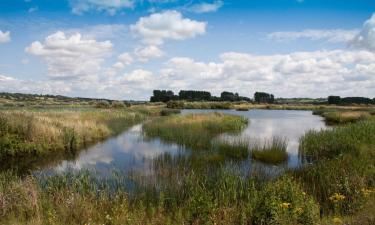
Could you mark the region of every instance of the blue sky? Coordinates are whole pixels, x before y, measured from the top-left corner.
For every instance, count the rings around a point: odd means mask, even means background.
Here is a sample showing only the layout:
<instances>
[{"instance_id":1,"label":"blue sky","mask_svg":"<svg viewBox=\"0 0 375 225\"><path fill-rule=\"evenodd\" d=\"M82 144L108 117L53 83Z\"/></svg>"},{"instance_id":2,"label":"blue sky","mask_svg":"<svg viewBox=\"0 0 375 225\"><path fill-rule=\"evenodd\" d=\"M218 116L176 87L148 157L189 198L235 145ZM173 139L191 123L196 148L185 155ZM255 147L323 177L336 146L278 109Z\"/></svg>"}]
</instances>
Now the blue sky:
<instances>
[{"instance_id":1,"label":"blue sky","mask_svg":"<svg viewBox=\"0 0 375 225\"><path fill-rule=\"evenodd\" d=\"M372 16L375 10L375 1L365 0L205 0L198 1L188 0L0 0L0 91L52 94L62 94L70 96L99 97L119 99L147 99L154 89L189 89L208 90L217 95L224 90L237 92L249 97L256 91L269 91L280 97L325 97L331 94L346 96L362 95L375 98L375 20Z\"/></svg>"}]
</instances>

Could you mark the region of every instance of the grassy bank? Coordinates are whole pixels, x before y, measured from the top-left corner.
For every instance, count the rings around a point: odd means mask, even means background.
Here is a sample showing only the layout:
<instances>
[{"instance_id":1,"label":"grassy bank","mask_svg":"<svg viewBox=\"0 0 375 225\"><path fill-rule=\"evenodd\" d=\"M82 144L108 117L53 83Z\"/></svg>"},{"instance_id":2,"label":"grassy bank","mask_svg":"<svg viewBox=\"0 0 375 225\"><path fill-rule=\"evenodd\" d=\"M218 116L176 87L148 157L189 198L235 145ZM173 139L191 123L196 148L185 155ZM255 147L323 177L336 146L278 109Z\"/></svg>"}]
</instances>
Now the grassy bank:
<instances>
[{"instance_id":1,"label":"grassy bank","mask_svg":"<svg viewBox=\"0 0 375 225\"><path fill-rule=\"evenodd\" d=\"M143 112L136 110L108 109L93 109L65 110L56 110L52 109L44 110L0 110L0 159L5 162L0 166L1 169L16 168L24 171L31 168L33 164L40 162L48 163L68 157L74 157L77 151L88 146L104 139L112 135L116 135L128 127L143 120L153 111Z\"/></svg>"},{"instance_id":2,"label":"grassy bank","mask_svg":"<svg viewBox=\"0 0 375 225\"><path fill-rule=\"evenodd\" d=\"M295 175L305 189L307 193L311 194L320 204L324 216L332 216L345 217L349 220L357 215L358 211L367 211L371 213L372 208L365 208L369 201L374 201L369 196L375 189L375 122L372 120L368 120L337 127L332 129L318 132L311 131L301 138L300 149L301 155L305 160L312 161L313 164L296 172ZM372 223L375 222L373 217Z\"/></svg>"},{"instance_id":3,"label":"grassy bank","mask_svg":"<svg viewBox=\"0 0 375 225\"><path fill-rule=\"evenodd\" d=\"M247 119L241 117L219 113L210 113L208 114L198 114L178 115L160 118L144 124L143 129L146 136L152 138L159 138L164 141L170 143L175 143L192 149L207 150L211 148L213 138L225 132L237 132L242 130L247 124Z\"/></svg>"},{"instance_id":4,"label":"grassy bank","mask_svg":"<svg viewBox=\"0 0 375 225\"><path fill-rule=\"evenodd\" d=\"M126 178L119 176L116 180L102 182L90 175L83 172L77 175L67 174L48 178L40 179L29 177L22 179L3 174L0 178L1 215L0 220L2 224L22 223L33 224L275 224L315 224L319 219L318 204L310 197L305 195L301 187L294 180L285 177L273 182L266 182L253 178L246 179L221 169L210 177L192 173L183 177L179 183L168 183L160 187L139 187L135 194L130 195L124 188Z\"/></svg>"}]
</instances>

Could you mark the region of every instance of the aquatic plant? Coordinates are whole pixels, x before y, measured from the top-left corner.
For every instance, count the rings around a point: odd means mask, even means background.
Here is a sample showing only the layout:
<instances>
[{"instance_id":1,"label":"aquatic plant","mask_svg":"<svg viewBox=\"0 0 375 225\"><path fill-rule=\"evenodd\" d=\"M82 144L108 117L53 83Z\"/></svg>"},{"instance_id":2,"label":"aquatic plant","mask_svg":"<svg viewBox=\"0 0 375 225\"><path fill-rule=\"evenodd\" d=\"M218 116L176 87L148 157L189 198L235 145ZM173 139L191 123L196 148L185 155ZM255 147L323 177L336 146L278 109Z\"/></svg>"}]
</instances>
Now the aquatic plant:
<instances>
[{"instance_id":1,"label":"aquatic plant","mask_svg":"<svg viewBox=\"0 0 375 225\"><path fill-rule=\"evenodd\" d=\"M251 157L254 159L264 163L275 164L283 163L284 162L288 160L288 155L286 151L287 149L287 142L285 139L278 137L273 137L271 140L267 141L267 140L263 143L258 142L253 144L253 146L251 146Z\"/></svg>"},{"instance_id":2,"label":"aquatic plant","mask_svg":"<svg viewBox=\"0 0 375 225\"><path fill-rule=\"evenodd\" d=\"M143 126L143 130L146 137L153 138L159 138L164 141L170 143L175 143L196 150L211 150L213 138L225 132L237 132L242 130L247 124L247 119L239 116L230 115L219 113L209 113L207 114L195 114L177 115L166 117L156 119L146 123Z\"/></svg>"}]
</instances>

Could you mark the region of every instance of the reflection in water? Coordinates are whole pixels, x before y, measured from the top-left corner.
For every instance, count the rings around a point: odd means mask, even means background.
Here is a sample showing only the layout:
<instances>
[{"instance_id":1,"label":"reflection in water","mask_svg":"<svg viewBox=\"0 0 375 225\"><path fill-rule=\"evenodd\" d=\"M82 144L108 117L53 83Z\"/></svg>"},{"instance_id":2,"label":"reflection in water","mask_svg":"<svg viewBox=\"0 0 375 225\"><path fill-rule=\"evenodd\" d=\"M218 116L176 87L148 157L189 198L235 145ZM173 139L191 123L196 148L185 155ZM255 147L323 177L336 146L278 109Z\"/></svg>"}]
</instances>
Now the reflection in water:
<instances>
[{"instance_id":1,"label":"reflection in water","mask_svg":"<svg viewBox=\"0 0 375 225\"><path fill-rule=\"evenodd\" d=\"M191 165L192 161L198 163L201 156L192 154L188 151L176 145L165 144L158 139L146 140L142 137L142 125L139 124L118 136L105 141L80 152L76 159L64 160L55 165L42 170L44 174L52 174L71 170L92 169L105 175L114 169L125 172L141 172L147 174L151 172L155 169L155 165L165 165L168 160L171 161L168 168L173 170L173 166L181 166L181 164ZM226 110L183 110L182 113L205 113L214 111L244 116L250 119L249 126L240 134L233 138L269 139L275 136L288 139L288 148L289 160L287 165L282 165L279 167L293 167L298 166L298 147L299 137L305 133L308 129L322 129L326 126L321 118L313 115L310 111L260 110L241 111ZM276 166L268 166L255 163L248 159L234 164L239 167L246 173L261 166L273 171ZM233 168L233 162L226 165ZM226 137L232 137L227 134Z\"/></svg>"}]
</instances>

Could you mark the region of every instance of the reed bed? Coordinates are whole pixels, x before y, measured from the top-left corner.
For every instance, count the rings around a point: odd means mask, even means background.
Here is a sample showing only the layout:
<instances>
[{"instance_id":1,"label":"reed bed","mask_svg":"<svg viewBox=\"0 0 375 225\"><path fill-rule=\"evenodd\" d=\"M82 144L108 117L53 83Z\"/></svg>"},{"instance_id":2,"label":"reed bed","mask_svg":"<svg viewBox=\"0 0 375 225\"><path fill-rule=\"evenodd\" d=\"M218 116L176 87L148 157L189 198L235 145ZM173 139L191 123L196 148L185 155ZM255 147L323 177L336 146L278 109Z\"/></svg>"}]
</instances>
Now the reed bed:
<instances>
[{"instance_id":1,"label":"reed bed","mask_svg":"<svg viewBox=\"0 0 375 225\"><path fill-rule=\"evenodd\" d=\"M267 141L267 140L262 143L258 142L260 141L254 143L251 148L251 157L256 160L264 163L273 164L279 164L287 161L288 160L287 147L287 142L285 139L278 137L273 137L272 139Z\"/></svg>"},{"instance_id":2,"label":"reed bed","mask_svg":"<svg viewBox=\"0 0 375 225\"><path fill-rule=\"evenodd\" d=\"M242 130L248 123L247 118L219 113L209 113L207 114L196 114L178 115L156 119L144 124L143 129L145 136L151 138L159 138L164 141L170 143L174 143L196 150L211 150L213 138L225 132L237 132Z\"/></svg>"},{"instance_id":3,"label":"reed bed","mask_svg":"<svg viewBox=\"0 0 375 225\"><path fill-rule=\"evenodd\" d=\"M375 185L375 121L371 120L367 120L336 127L327 130L317 131L309 131L300 139L300 152L302 159L312 162L311 165L294 172L294 175L305 188L306 191L317 199L321 206L322 214L338 216L344 215L349 216L355 214L365 206L368 201L369 193L373 192Z\"/></svg>"},{"instance_id":4,"label":"reed bed","mask_svg":"<svg viewBox=\"0 0 375 225\"><path fill-rule=\"evenodd\" d=\"M90 173L66 174L44 178L28 177L23 179L7 174L0 174L0 196L2 200L0 207L0 223L5 224L19 223L36 224L216 224L273 224L276 220L278 224L316 224L319 220L318 204L310 197L304 195L301 186L292 179L285 177L281 178L274 182L266 182L253 177L246 179L222 169L218 169L211 177L201 175L193 172L181 179L179 183L170 182L160 186L139 186L131 194L124 189L129 179L120 175L113 180L100 180Z\"/></svg>"},{"instance_id":5,"label":"reed bed","mask_svg":"<svg viewBox=\"0 0 375 225\"><path fill-rule=\"evenodd\" d=\"M42 155L64 150L75 151L89 144L103 139L111 135L117 134L127 127L137 122L142 121L145 116L141 113L122 111L124 110L101 110L79 111L37 111L15 110L0 111L0 158L13 157L29 155Z\"/></svg>"},{"instance_id":6,"label":"reed bed","mask_svg":"<svg viewBox=\"0 0 375 225\"><path fill-rule=\"evenodd\" d=\"M328 124L336 124L351 123L369 119L371 116L370 112L362 111L345 111L341 112L327 112L322 114Z\"/></svg>"}]
</instances>

